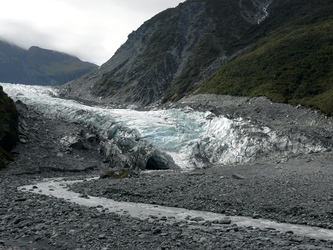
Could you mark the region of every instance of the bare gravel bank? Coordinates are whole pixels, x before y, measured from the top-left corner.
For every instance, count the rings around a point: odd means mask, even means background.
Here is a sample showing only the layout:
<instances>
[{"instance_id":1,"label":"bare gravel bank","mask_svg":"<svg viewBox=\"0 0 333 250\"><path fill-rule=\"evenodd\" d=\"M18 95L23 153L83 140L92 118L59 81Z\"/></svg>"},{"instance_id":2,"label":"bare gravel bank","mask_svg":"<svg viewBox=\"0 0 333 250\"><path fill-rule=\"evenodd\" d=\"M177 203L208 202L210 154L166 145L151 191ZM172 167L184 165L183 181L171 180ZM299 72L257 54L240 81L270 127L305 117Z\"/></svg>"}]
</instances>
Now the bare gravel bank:
<instances>
[{"instance_id":1,"label":"bare gravel bank","mask_svg":"<svg viewBox=\"0 0 333 250\"><path fill-rule=\"evenodd\" d=\"M85 178L102 174L107 170L93 141L80 149L70 148L60 142L62 138L75 134L92 133L78 124L43 118L40 114L24 109L24 135L14 151L15 161L6 169L0 172L0 249L99 249L329 249L333 248L333 241L314 239L297 235L292 232L282 233L272 228L262 230L251 227L242 228L231 222L221 230L212 229L210 223L204 223L201 229L191 227L191 223L186 222L170 225L164 223L168 218L153 218L144 220L102 212L94 208L86 208L54 197L18 191L17 187L30 183L36 183L46 177L61 177ZM135 178L119 179L104 179L73 185L72 190L90 195L108 197L116 200L141 202L223 213L227 215L246 215L255 218L266 218L280 221L333 229L333 164L333 154L328 150L324 152L276 159L262 159L252 163L224 166L219 166L187 172L169 171L143 172ZM331 118L319 117L316 125L294 126L299 131L312 133L315 138L322 138L329 146L331 141ZM278 114L271 119L260 115L266 113L266 104L257 107L262 110L250 118L266 125L287 129L286 122L277 118L287 116L282 112L275 112L275 103L271 111L267 110L267 115ZM236 118L236 112L249 114L253 107L245 101L232 114L228 109L210 105L193 106L200 110L210 108L217 114L227 113ZM290 122L303 123L293 118ZM320 123L325 125L320 132ZM184 103L176 105L189 105Z\"/></svg>"},{"instance_id":2,"label":"bare gravel bank","mask_svg":"<svg viewBox=\"0 0 333 250\"><path fill-rule=\"evenodd\" d=\"M142 173L138 178L116 180L112 179L103 179L85 183L74 184L73 190L95 196L100 196L122 201L140 202L160 205L221 213L228 215L239 215L260 218L272 219L276 221L309 225L333 229L333 181L333 153L322 153L297 157L279 162L260 162L249 164L241 164L229 166L219 166L182 173L170 172L154 172L147 174Z\"/></svg>"}]
</instances>

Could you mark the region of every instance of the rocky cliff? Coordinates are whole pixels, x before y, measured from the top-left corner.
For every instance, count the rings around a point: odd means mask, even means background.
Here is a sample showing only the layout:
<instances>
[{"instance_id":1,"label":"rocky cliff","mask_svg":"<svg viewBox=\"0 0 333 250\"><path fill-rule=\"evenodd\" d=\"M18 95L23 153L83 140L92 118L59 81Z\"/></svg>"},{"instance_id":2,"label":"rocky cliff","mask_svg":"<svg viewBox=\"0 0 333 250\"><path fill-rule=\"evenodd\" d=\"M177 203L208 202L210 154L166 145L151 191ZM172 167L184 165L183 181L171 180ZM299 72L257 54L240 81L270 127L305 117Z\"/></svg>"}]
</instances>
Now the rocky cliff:
<instances>
[{"instance_id":1,"label":"rocky cliff","mask_svg":"<svg viewBox=\"0 0 333 250\"><path fill-rule=\"evenodd\" d=\"M2 88L0 85L0 169L4 167L12 158L7 152L13 147L16 142L18 138L18 113L16 109L15 105L11 99L4 93Z\"/></svg>"},{"instance_id":2,"label":"rocky cliff","mask_svg":"<svg viewBox=\"0 0 333 250\"><path fill-rule=\"evenodd\" d=\"M67 54L41 48L34 46L26 50L6 42L0 41L0 82L19 83L33 85L61 85L69 81L86 74L91 71L97 68L98 66L87 62L83 62L77 58Z\"/></svg>"},{"instance_id":3,"label":"rocky cliff","mask_svg":"<svg viewBox=\"0 0 333 250\"><path fill-rule=\"evenodd\" d=\"M65 85L63 93L69 96L93 100L97 98L104 98L108 101L120 103L132 103L145 105L162 100L178 100L227 61L231 54L226 52L226 47L240 36L253 25L257 24L263 17L263 9L268 6L271 0L255 0L233 1L229 0L217 1L208 0L204 1L197 1L191 0L179 5L177 8L165 10L143 24L140 28L129 35L126 43L122 45L112 58L98 69Z\"/></svg>"},{"instance_id":4,"label":"rocky cliff","mask_svg":"<svg viewBox=\"0 0 333 250\"><path fill-rule=\"evenodd\" d=\"M300 1L276 0L188 0L175 8L165 10L143 24L140 28L129 35L126 43L122 45L112 58L98 69L65 85L62 92L65 96L109 103L120 103L146 105L157 102L177 101L201 88L202 82L208 78L231 60L238 57L255 43L268 36L277 29L287 26L321 7L330 5L332 1L326 0L315 1L311 0ZM257 76L248 74L249 78L253 77L255 82ZM276 60L283 62L283 58L276 57ZM261 66L255 61L257 67Z\"/></svg>"}]
</instances>

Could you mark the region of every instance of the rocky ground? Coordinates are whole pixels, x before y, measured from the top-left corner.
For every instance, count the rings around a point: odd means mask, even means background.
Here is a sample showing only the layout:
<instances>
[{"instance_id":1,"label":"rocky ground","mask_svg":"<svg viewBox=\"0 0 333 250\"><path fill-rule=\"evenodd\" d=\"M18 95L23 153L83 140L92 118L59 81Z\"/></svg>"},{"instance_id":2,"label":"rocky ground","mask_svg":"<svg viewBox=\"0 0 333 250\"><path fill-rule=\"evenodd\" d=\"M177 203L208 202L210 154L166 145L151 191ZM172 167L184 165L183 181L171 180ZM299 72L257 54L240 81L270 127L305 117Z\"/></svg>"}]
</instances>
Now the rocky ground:
<instances>
[{"instance_id":1,"label":"rocky ground","mask_svg":"<svg viewBox=\"0 0 333 250\"><path fill-rule=\"evenodd\" d=\"M142 174L137 178L116 180L112 179L104 179L76 184L72 189L78 192L86 193L93 196L101 196L120 201L128 201L155 204L221 213L228 215L237 215L271 219L281 222L295 223L316 226L333 229L333 155L328 153L303 156L278 163L263 162L251 164L245 164L234 166L220 166L183 173L169 172L163 173L155 172L147 174Z\"/></svg>"},{"instance_id":2,"label":"rocky ground","mask_svg":"<svg viewBox=\"0 0 333 250\"><path fill-rule=\"evenodd\" d=\"M42 195L18 191L17 187L30 183L35 183L45 177L71 176L77 178L83 178L99 175L108 170L99 152L98 137L78 124L47 119L21 105L19 109L24 116L21 122L21 141L12 152L16 160L6 169L0 173L0 249L329 249L333 248L333 241L301 237L292 232L282 233L271 228L261 230L252 227L240 228L231 221L221 229L213 229L209 223L204 223L202 228L196 230L186 221L169 225L163 222L169 218L138 219L100 211L95 208L88 208L59 199ZM267 218L282 222L287 222L333 229L333 152L327 152L274 159L263 159L254 163L215 167L183 173L175 171L158 171L141 174L134 178L118 179L102 179L71 186L73 190L91 195L106 197L121 201L133 201L224 213L228 215L245 215L257 218ZM317 125L310 128L310 132L324 138L326 144L331 142L329 120L323 117L323 122L329 125L319 133ZM282 125L276 119L281 112L270 112L271 118L257 116L257 122L268 120L273 124ZM74 143L72 137L83 139ZM240 112L250 112L244 107ZM224 112L220 108L214 112ZM267 111L261 109L257 114ZM300 131L307 128L303 126ZM298 119L293 119L296 124Z\"/></svg>"}]
</instances>

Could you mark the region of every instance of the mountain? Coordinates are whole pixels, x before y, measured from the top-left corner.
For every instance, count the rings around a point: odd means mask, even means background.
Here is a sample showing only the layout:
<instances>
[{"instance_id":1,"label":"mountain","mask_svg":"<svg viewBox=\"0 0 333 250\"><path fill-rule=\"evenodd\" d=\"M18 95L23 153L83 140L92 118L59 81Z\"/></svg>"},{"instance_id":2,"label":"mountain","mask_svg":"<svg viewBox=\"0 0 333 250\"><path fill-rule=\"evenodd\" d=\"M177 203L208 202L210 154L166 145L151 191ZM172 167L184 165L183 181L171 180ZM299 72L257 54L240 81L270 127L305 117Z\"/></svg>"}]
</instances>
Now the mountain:
<instances>
[{"instance_id":1,"label":"mountain","mask_svg":"<svg viewBox=\"0 0 333 250\"><path fill-rule=\"evenodd\" d=\"M18 113L15 105L13 101L3 91L2 87L0 85L0 169L4 167L8 162L8 161L13 160L11 156L7 153L14 145L18 138Z\"/></svg>"},{"instance_id":2,"label":"mountain","mask_svg":"<svg viewBox=\"0 0 333 250\"><path fill-rule=\"evenodd\" d=\"M227 62L230 56L226 52L224 47L237 40L239 36L264 17L263 9L271 0L263 1L248 0L240 1L228 0L220 1L206 0L196 1L192 0L181 4L175 8L165 10L144 23L140 28L129 35L127 42L120 47L113 57L98 69L65 85L64 93L68 96L94 100L101 98L111 102L130 103L145 105L162 100L176 100L181 98L187 91L192 90L195 86L214 72L219 67ZM222 22L222 26L217 24Z\"/></svg>"},{"instance_id":3,"label":"mountain","mask_svg":"<svg viewBox=\"0 0 333 250\"><path fill-rule=\"evenodd\" d=\"M67 82L83 75L97 68L99 66L86 62L82 62L77 58L64 53L44 49L34 46L26 50L23 49L3 41L0 41L0 82L19 83L33 85L61 85Z\"/></svg>"},{"instance_id":4,"label":"mountain","mask_svg":"<svg viewBox=\"0 0 333 250\"><path fill-rule=\"evenodd\" d=\"M290 54L290 58L295 58L299 63L292 66L297 68L306 55L311 56L313 62L317 68L322 68L318 63L325 53L318 52L315 48L321 48L328 53L326 57L329 62L332 57L329 32L331 27L329 11L319 20L320 12L332 7L332 0L188 0L175 8L165 10L144 23L140 28L129 35L127 42L120 47L113 57L98 69L82 77L67 83L63 88L63 94L72 97L104 102L108 102L147 105L156 102L176 101L190 94L197 93L210 93L240 95L264 95L264 92L256 91L245 93L249 79L254 83L261 77L255 70L244 72L242 67L238 69L246 79L239 80L240 84L234 92L227 92L217 91L219 84L233 85L234 75L227 76L221 70L229 65L235 71L238 67L237 59L254 50L265 51L265 56L260 61L260 55L255 61L252 57L246 62L254 68L266 68L265 75L279 74L276 70L275 64L285 64L285 55L280 54L281 46L287 47L293 45L298 49L297 58ZM276 98L268 97L280 102L288 102L293 95L296 99L292 104L298 103L303 97L297 94L294 89L287 93L289 98ZM319 71L311 77L311 83L303 84L324 85L316 81L323 76ZM300 28L299 32L307 30L313 42L308 46L309 42L304 34L300 36L294 29ZM288 79L289 75L280 74L287 79L284 84L292 86L292 79ZM272 83L275 89L279 90L280 80ZM327 29L321 33L317 33L321 24ZM325 64L325 70L331 72L330 64ZM331 83L329 79L323 88L327 89ZM312 39L318 35L326 35L321 39ZM297 44L292 42L295 36L298 40ZM289 29L290 35L285 34ZM224 82L219 82L222 77ZM319 57L318 61L313 59Z\"/></svg>"},{"instance_id":5,"label":"mountain","mask_svg":"<svg viewBox=\"0 0 333 250\"><path fill-rule=\"evenodd\" d=\"M329 115L333 115L333 8L333 4L329 7L322 8L288 25L278 29L256 43L244 53L235 58L221 68L209 78L205 80L197 93L224 94L238 96L266 96L273 101L296 105L300 104L309 108L319 109L323 112Z\"/></svg>"}]
</instances>

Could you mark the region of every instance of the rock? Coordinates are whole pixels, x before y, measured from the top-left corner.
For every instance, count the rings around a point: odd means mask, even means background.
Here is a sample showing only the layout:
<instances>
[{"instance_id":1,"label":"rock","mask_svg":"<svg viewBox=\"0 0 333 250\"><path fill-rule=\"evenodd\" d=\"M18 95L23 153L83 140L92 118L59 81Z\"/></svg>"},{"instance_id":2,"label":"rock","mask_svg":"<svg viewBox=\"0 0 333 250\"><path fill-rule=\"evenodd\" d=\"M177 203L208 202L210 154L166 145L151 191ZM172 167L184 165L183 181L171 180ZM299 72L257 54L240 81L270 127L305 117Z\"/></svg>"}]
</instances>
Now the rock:
<instances>
[{"instance_id":1,"label":"rock","mask_svg":"<svg viewBox=\"0 0 333 250\"><path fill-rule=\"evenodd\" d=\"M20 223L23 219L21 218L16 218L13 223L15 225Z\"/></svg>"},{"instance_id":2,"label":"rock","mask_svg":"<svg viewBox=\"0 0 333 250\"><path fill-rule=\"evenodd\" d=\"M163 231L159 228L156 228L151 232L154 234L159 234Z\"/></svg>"},{"instance_id":3,"label":"rock","mask_svg":"<svg viewBox=\"0 0 333 250\"><path fill-rule=\"evenodd\" d=\"M195 218L190 218L191 221L202 221L206 220L202 217L193 217Z\"/></svg>"},{"instance_id":4,"label":"rock","mask_svg":"<svg viewBox=\"0 0 333 250\"><path fill-rule=\"evenodd\" d=\"M232 231L238 232L239 230L238 226L234 224L235 225L232 225L228 228L226 230L227 232Z\"/></svg>"},{"instance_id":5,"label":"rock","mask_svg":"<svg viewBox=\"0 0 333 250\"><path fill-rule=\"evenodd\" d=\"M80 150L84 149L84 147L83 140L80 138L76 136L66 136L60 139L61 144L62 144L66 147L71 147L75 149Z\"/></svg>"},{"instance_id":6,"label":"rock","mask_svg":"<svg viewBox=\"0 0 333 250\"><path fill-rule=\"evenodd\" d=\"M232 222L230 218L225 218L221 220L218 220L218 224L231 224L231 222Z\"/></svg>"},{"instance_id":7,"label":"rock","mask_svg":"<svg viewBox=\"0 0 333 250\"><path fill-rule=\"evenodd\" d=\"M19 139L22 144L27 144L27 139L20 136L20 139Z\"/></svg>"},{"instance_id":8,"label":"rock","mask_svg":"<svg viewBox=\"0 0 333 250\"><path fill-rule=\"evenodd\" d=\"M99 236L98 234L98 239L105 239L106 237L106 235L104 234L100 234Z\"/></svg>"},{"instance_id":9,"label":"rock","mask_svg":"<svg viewBox=\"0 0 333 250\"><path fill-rule=\"evenodd\" d=\"M190 233L186 232L184 232L180 235L183 236L190 237Z\"/></svg>"},{"instance_id":10,"label":"rock","mask_svg":"<svg viewBox=\"0 0 333 250\"><path fill-rule=\"evenodd\" d=\"M35 230L38 231L39 231L43 230L46 226L43 224L39 224L35 226Z\"/></svg>"},{"instance_id":11,"label":"rock","mask_svg":"<svg viewBox=\"0 0 333 250\"><path fill-rule=\"evenodd\" d=\"M85 224L83 227L83 229L87 229L91 228L91 225L89 224Z\"/></svg>"},{"instance_id":12,"label":"rock","mask_svg":"<svg viewBox=\"0 0 333 250\"><path fill-rule=\"evenodd\" d=\"M79 197L80 198L90 199L88 195L86 194L80 194Z\"/></svg>"},{"instance_id":13,"label":"rock","mask_svg":"<svg viewBox=\"0 0 333 250\"><path fill-rule=\"evenodd\" d=\"M234 174L233 173L232 178L242 180L240 179L245 179L247 178L239 174Z\"/></svg>"},{"instance_id":14,"label":"rock","mask_svg":"<svg viewBox=\"0 0 333 250\"><path fill-rule=\"evenodd\" d=\"M200 237L199 243L202 243L207 242L207 238L203 237L201 239Z\"/></svg>"},{"instance_id":15,"label":"rock","mask_svg":"<svg viewBox=\"0 0 333 250\"><path fill-rule=\"evenodd\" d=\"M258 214L253 214L252 217L254 219L258 219L262 217Z\"/></svg>"},{"instance_id":16,"label":"rock","mask_svg":"<svg viewBox=\"0 0 333 250\"><path fill-rule=\"evenodd\" d=\"M18 197L20 198L16 198L15 201L19 201L20 202L25 201L28 199L25 197Z\"/></svg>"},{"instance_id":17,"label":"rock","mask_svg":"<svg viewBox=\"0 0 333 250\"><path fill-rule=\"evenodd\" d=\"M57 157L63 157L65 155L63 153L59 152L57 153Z\"/></svg>"},{"instance_id":18,"label":"rock","mask_svg":"<svg viewBox=\"0 0 333 250\"><path fill-rule=\"evenodd\" d=\"M293 237L291 240L291 241L301 243L303 240L303 238L299 237Z\"/></svg>"}]
</instances>

